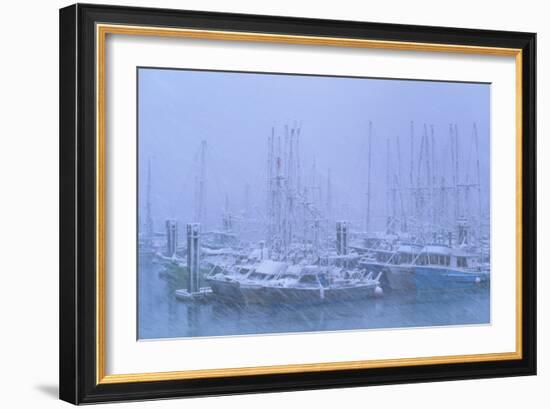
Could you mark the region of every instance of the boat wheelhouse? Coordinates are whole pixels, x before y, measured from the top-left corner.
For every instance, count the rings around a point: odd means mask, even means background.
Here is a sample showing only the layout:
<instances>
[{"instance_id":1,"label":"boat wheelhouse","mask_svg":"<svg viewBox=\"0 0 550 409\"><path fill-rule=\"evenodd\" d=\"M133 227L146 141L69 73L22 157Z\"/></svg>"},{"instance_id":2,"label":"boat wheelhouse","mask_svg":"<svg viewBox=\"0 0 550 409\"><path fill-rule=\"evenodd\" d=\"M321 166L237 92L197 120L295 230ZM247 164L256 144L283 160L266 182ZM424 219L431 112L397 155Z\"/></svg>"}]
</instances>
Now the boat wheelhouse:
<instances>
[{"instance_id":1,"label":"boat wheelhouse","mask_svg":"<svg viewBox=\"0 0 550 409\"><path fill-rule=\"evenodd\" d=\"M468 252L461 249L454 249L447 246L439 245L425 246L415 262L414 274L416 289L423 291L430 291L434 290L441 291L473 288L474 287L488 284L490 280L490 270L483 264L479 264L479 257L477 254Z\"/></svg>"},{"instance_id":2,"label":"boat wheelhouse","mask_svg":"<svg viewBox=\"0 0 550 409\"><path fill-rule=\"evenodd\" d=\"M416 289L414 274L415 262L417 258L422 251L423 247L415 244L404 244L399 246L392 256L388 260L383 269L383 273L386 281L392 290L403 291Z\"/></svg>"},{"instance_id":3,"label":"boat wheelhouse","mask_svg":"<svg viewBox=\"0 0 550 409\"><path fill-rule=\"evenodd\" d=\"M214 265L208 274L206 274L205 279L215 295L225 298L229 298L239 302L243 298L240 289L240 281L244 280L255 271L255 265L251 264L236 265L229 266L221 265Z\"/></svg>"},{"instance_id":4,"label":"boat wheelhouse","mask_svg":"<svg viewBox=\"0 0 550 409\"><path fill-rule=\"evenodd\" d=\"M255 269L238 283L239 285L240 293L245 303L248 304L265 303L266 299L264 288L270 282L280 276L287 270L288 264L284 262L269 260L264 260L259 263Z\"/></svg>"}]
</instances>

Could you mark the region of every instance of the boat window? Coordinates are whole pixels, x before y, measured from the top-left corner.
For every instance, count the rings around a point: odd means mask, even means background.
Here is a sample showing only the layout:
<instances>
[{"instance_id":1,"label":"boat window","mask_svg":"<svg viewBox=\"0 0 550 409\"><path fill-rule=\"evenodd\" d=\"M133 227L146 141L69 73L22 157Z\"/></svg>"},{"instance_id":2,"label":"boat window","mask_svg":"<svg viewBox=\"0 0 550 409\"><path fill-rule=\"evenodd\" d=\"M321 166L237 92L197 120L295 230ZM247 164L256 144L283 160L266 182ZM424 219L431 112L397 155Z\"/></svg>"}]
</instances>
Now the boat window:
<instances>
[{"instance_id":1,"label":"boat window","mask_svg":"<svg viewBox=\"0 0 550 409\"><path fill-rule=\"evenodd\" d=\"M457 257L457 266L460 267L467 267L467 261L466 257Z\"/></svg>"},{"instance_id":2,"label":"boat window","mask_svg":"<svg viewBox=\"0 0 550 409\"><path fill-rule=\"evenodd\" d=\"M253 272L249 277L250 279L257 280L265 280L273 277L273 275L269 275L263 274L257 272Z\"/></svg>"},{"instance_id":3,"label":"boat window","mask_svg":"<svg viewBox=\"0 0 550 409\"><path fill-rule=\"evenodd\" d=\"M304 275L300 278L299 282L302 283L309 284L313 283L317 283L317 277L314 275Z\"/></svg>"},{"instance_id":4,"label":"boat window","mask_svg":"<svg viewBox=\"0 0 550 409\"><path fill-rule=\"evenodd\" d=\"M392 254L390 253L379 253L379 260L382 262L388 262L392 256Z\"/></svg>"},{"instance_id":5,"label":"boat window","mask_svg":"<svg viewBox=\"0 0 550 409\"><path fill-rule=\"evenodd\" d=\"M212 275L217 275L215 274L221 273L223 272L223 268L219 266L214 266L214 267L211 272Z\"/></svg>"},{"instance_id":6,"label":"boat window","mask_svg":"<svg viewBox=\"0 0 550 409\"><path fill-rule=\"evenodd\" d=\"M421 265L425 265L426 263L426 259L427 259L426 255L423 255L419 256L418 260L418 264Z\"/></svg>"},{"instance_id":7,"label":"boat window","mask_svg":"<svg viewBox=\"0 0 550 409\"><path fill-rule=\"evenodd\" d=\"M407 253L401 253L399 259L399 264L407 264L412 262L412 255Z\"/></svg>"}]
</instances>

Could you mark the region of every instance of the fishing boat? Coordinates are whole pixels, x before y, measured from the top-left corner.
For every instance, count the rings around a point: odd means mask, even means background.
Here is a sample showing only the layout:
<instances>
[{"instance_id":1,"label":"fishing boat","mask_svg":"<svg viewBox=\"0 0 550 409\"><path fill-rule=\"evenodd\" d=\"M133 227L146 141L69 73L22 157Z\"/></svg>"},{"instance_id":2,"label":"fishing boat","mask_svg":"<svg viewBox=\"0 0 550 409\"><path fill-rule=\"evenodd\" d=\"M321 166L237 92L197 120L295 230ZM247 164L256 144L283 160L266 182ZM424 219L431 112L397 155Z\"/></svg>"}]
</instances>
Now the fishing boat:
<instances>
[{"instance_id":1,"label":"fishing boat","mask_svg":"<svg viewBox=\"0 0 550 409\"><path fill-rule=\"evenodd\" d=\"M382 272L395 254L395 250L383 249L378 249L374 250L370 250L368 254L362 257L358 262L359 266L369 272L378 273Z\"/></svg>"},{"instance_id":2,"label":"fishing boat","mask_svg":"<svg viewBox=\"0 0 550 409\"><path fill-rule=\"evenodd\" d=\"M486 285L490 282L490 270L486 265L478 262L479 257L477 254L468 252L459 248L455 249L441 245L430 245L423 248L415 263L414 272L414 279L417 290L422 291L442 291L473 288Z\"/></svg>"},{"instance_id":3,"label":"fishing boat","mask_svg":"<svg viewBox=\"0 0 550 409\"><path fill-rule=\"evenodd\" d=\"M264 260L253 266L248 265L229 268L215 267L206 277L206 281L210 286L214 295L230 299L236 302L242 302L248 305L252 304L297 303L313 303L352 300L366 298L375 294L378 287L380 274L376 277L371 273L367 273L359 269L349 269L333 266L303 265L290 265L285 262L269 260Z\"/></svg>"},{"instance_id":4,"label":"fishing boat","mask_svg":"<svg viewBox=\"0 0 550 409\"><path fill-rule=\"evenodd\" d=\"M345 301L349 301L371 297L379 291L379 276L375 278L372 273L365 274L359 270L347 270L339 267L309 266L298 266L290 266L281 276L266 283L263 290L265 299L273 303L286 303L290 304L301 303L319 303Z\"/></svg>"},{"instance_id":5,"label":"fishing boat","mask_svg":"<svg viewBox=\"0 0 550 409\"><path fill-rule=\"evenodd\" d=\"M256 266L251 264L237 264L232 266L222 265L214 265L212 269L205 276L205 280L212 290L213 294L224 299L230 299L236 301L242 301L242 295L240 287L240 282L248 277L251 273L255 271Z\"/></svg>"},{"instance_id":6,"label":"fishing boat","mask_svg":"<svg viewBox=\"0 0 550 409\"><path fill-rule=\"evenodd\" d=\"M287 269L288 264L284 262L269 260L262 260L259 264L251 273L239 281L239 285L240 295L245 304L268 304L272 301L266 291L266 287L283 275Z\"/></svg>"},{"instance_id":7,"label":"fishing boat","mask_svg":"<svg viewBox=\"0 0 550 409\"><path fill-rule=\"evenodd\" d=\"M389 286L392 290L401 291L416 290L415 274L414 276L415 266L414 262L422 250L422 246L413 244L404 244L399 246L392 256L388 260L385 264L382 270Z\"/></svg>"}]
</instances>

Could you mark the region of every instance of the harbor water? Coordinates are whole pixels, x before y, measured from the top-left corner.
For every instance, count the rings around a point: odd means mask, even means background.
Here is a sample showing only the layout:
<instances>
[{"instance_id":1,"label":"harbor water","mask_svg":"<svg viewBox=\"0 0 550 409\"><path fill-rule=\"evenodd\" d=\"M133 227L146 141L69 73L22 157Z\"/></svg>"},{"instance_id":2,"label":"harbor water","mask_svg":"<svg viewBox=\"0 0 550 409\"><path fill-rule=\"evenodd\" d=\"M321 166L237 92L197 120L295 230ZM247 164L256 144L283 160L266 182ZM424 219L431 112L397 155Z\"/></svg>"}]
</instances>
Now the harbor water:
<instances>
[{"instance_id":1,"label":"harbor water","mask_svg":"<svg viewBox=\"0 0 550 409\"><path fill-rule=\"evenodd\" d=\"M381 329L436 326L490 324L490 289L486 286L457 291L407 292L386 291L382 297L350 302L335 302L327 304L309 304L246 305L230 303L211 297L205 301L183 302L175 298L175 290L185 287L181 269L164 264L156 264L145 258L141 258L139 269L138 292L138 339L224 336L305 332Z\"/></svg>"}]
</instances>

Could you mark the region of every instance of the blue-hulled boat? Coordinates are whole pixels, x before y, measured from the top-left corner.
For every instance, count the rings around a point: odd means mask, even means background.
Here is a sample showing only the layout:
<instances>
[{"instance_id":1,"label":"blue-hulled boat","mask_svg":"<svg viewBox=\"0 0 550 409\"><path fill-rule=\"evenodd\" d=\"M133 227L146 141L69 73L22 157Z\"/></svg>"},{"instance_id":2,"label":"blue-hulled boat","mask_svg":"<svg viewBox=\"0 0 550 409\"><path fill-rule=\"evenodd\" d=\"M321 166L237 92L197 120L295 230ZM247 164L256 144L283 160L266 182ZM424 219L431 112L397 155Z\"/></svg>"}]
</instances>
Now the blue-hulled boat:
<instances>
[{"instance_id":1,"label":"blue-hulled boat","mask_svg":"<svg viewBox=\"0 0 550 409\"><path fill-rule=\"evenodd\" d=\"M416 288L415 271L415 262L418 256L422 251L423 247L421 245L411 244L401 244L384 265L382 270L389 285L392 290L400 291L415 290Z\"/></svg>"},{"instance_id":2,"label":"blue-hulled boat","mask_svg":"<svg viewBox=\"0 0 550 409\"><path fill-rule=\"evenodd\" d=\"M475 288L477 286L489 285L490 279L490 269L485 265L479 263L479 255L459 249L455 249L442 245L429 245L424 247L415 261L414 272L414 278L415 286L418 291L430 291L435 290L442 291Z\"/></svg>"}]
</instances>

